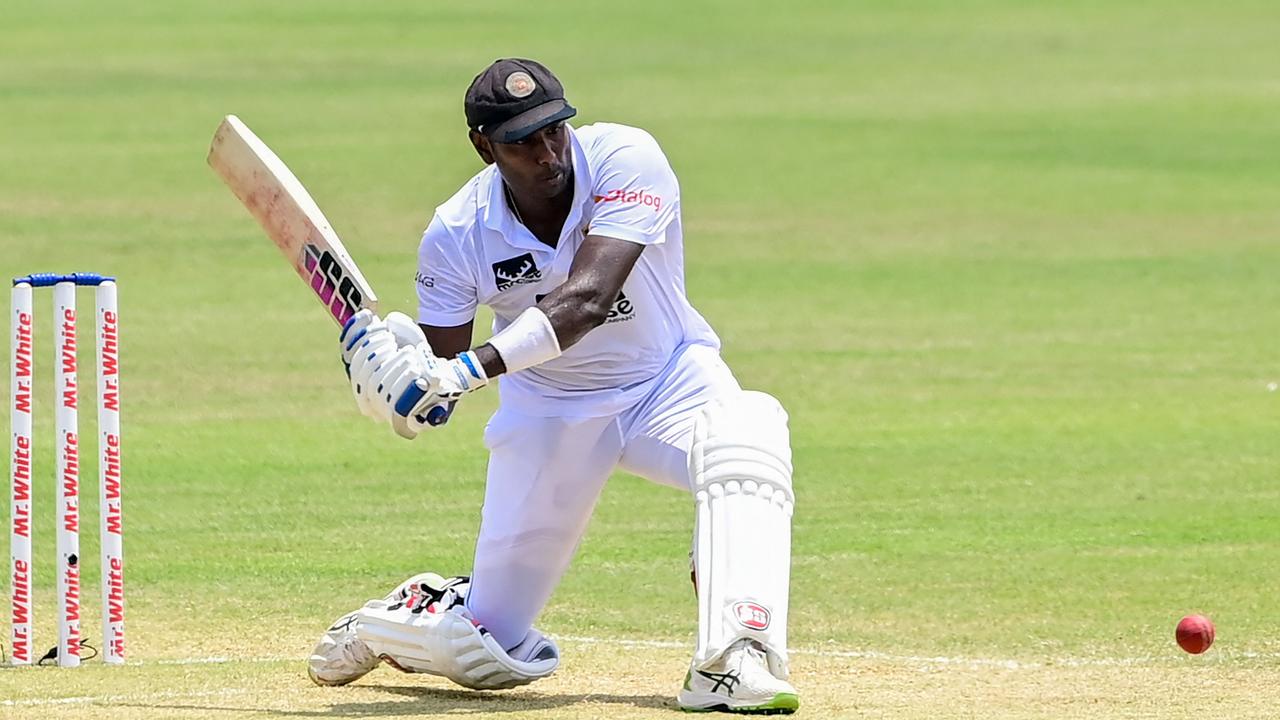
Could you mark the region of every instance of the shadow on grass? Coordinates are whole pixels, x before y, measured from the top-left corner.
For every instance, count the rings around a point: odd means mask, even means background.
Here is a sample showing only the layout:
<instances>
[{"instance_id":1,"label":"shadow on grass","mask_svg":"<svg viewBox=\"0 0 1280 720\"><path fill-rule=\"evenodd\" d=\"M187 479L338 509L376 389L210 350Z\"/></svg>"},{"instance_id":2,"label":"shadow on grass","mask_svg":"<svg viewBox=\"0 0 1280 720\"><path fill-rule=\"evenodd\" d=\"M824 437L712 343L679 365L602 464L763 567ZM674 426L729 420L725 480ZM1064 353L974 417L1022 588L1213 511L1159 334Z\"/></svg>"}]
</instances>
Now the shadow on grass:
<instances>
[{"instance_id":1,"label":"shadow on grass","mask_svg":"<svg viewBox=\"0 0 1280 720\"><path fill-rule=\"evenodd\" d=\"M603 706L624 705L642 708L678 710L674 697L666 695L629 695L588 693L556 694L529 692L506 694L411 686L361 686L361 690L371 690L410 699L340 703L330 705L327 709L307 710L253 709L242 707L223 707L195 704L148 704L146 708L188 711L222 712L242 716L248 713L278 717L319 718L398 716L419 716L424 717L481 715L554 709L582 704Z\"/></svg>"}]
</instances>

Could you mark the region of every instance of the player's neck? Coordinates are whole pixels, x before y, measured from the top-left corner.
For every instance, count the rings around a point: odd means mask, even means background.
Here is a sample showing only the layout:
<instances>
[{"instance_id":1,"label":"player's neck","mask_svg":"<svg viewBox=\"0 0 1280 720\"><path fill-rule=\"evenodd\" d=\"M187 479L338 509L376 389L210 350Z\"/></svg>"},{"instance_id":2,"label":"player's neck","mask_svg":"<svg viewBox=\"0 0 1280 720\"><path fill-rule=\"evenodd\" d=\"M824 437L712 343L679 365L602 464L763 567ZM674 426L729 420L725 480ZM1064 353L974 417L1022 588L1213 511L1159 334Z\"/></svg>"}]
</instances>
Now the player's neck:
<instances>
[{"instance_id":1,"label":"player's neck","mask_svg":"<svg viewBox=\"0 0 1280 720\"><path fill-rule=\"evenodd\" d=\"M573 202L574 186L571 181L564 191L551 198L531 200L527 198L519 198L511 187L504 182L505 198L515 219L526 227L540 241L552 247L556 246L564 224L568 217Z\"/></svg>"}]
</instances>

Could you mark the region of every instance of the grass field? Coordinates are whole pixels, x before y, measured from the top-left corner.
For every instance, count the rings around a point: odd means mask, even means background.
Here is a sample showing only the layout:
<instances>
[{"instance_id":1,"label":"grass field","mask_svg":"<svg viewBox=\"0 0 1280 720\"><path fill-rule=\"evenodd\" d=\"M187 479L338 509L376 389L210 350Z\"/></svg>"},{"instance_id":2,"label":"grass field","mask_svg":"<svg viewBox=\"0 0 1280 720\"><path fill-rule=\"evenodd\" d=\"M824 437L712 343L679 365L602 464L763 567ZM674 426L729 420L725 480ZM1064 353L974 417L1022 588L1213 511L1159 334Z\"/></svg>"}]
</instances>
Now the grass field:
<instances>
[{"instance_id":1,"label":"grass field","mask_svg":"<svg viewBox=\"0 0 1280 720\"><path fill-rule=\"evenodd\" d=\"M1273 718L1280 715L1280 394L1267 386L1280 380L1280 13L1273 2L940 0L915 2L495 3L194 2L161 4L10 0L0 15L0 275L91 269L120 277L125 388L125 505L130 667L0 669L0 718L386 717L674 718L674 695L692 647L696 613L685 575L691 507L686 497L621 474L610 483L576 562L538 624L564 640L564 671L548 681L509 694L465 694L433 679L380 671L346 690L311 687L301 660L328 621L418 570L467 571L486 463L479 435L496 393L470 397L446 431L408 444L357 415L338 364L334 329L252 220L204 163L208 140L223 114L238 113L288 161L324 208L389 308L412 309L416 242L432 210L480 166L465 140L461 101L468 80L495 56L532 55L557 70L584 122L607 119L646 127L661 141L682 181L691 297L724 337L726 358L745 385L777 394L791 412L797 475L791 634L804 716L887 718ZM53 644L52 417L47 401L40 419L37 551L40 649ZM1171 641L1176 620L1203 611L1218 622L1218 642L1205 656L1185 656ZM46 295L38 353L47 400L51 348ZM84 577L87 618L97 615L95 562ZM96 536L83 534L83 555L96 559Z\"/></svg>"}]
</instances>

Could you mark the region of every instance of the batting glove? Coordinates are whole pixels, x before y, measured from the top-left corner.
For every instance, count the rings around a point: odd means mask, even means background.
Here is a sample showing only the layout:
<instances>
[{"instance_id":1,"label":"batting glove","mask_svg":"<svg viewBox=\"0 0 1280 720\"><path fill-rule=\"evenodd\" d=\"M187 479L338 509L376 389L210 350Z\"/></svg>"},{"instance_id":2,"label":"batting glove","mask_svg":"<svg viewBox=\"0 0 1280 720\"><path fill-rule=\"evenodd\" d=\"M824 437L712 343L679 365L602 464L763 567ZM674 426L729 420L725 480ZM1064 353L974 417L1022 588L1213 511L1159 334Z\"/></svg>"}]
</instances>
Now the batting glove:
<instances>
[{"instance_id":1,"label":"batting glove","mask_svg":"<svg viewBox=\"0 0 1280 720\"><path fill-rule=\"evenodd\" d=\"M366 308L352 316L343 327L339 340L342 360L358 407L363 414L376 421L390 420L388 411L379 407L369 381L391 355L401 348L422 345L430 352L426 339L419 326L403 313L393 312L384 320Z\"/></svg>"},{"instance_id":2,"label":"batting glove","mask_svg":"<svg viewBox=\"0 0 1280 720\"><path fill-rule=\"evenodd\" d=\"M396 399L392 407L393 415L391 421L392 426L402 437L413 438L427 425L440 425L447 421L457 400L463 395L480 388L489 383L487 375L473 352L468 351L451 360L442 360L433 356L426 364L426 372L407 383L397 382L386 388Z\"/></svg>"}]
</instances>

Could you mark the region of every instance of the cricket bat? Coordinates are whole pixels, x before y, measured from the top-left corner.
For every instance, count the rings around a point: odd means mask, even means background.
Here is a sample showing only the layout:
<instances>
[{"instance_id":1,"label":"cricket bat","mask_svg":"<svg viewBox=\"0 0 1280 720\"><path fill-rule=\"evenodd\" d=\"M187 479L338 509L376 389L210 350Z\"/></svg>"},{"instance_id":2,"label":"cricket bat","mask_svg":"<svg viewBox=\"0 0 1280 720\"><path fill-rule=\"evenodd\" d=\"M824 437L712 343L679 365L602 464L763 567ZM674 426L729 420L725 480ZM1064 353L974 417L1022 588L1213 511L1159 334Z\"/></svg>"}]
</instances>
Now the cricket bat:
<instances>
[{"instance_id":1,"label":"cricket bat","mask_svg":"<svg viewBox=\"0 0 1280 720\"><path fill-rule=\"evenodd\" d=\"M377 312L377 298L329 222L306 189L279 157L236 116L228 114L219 126L212 140L207 161L245 206L340 326L363 307Z\"/></svg>"}]
</instances>

